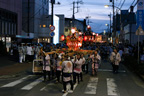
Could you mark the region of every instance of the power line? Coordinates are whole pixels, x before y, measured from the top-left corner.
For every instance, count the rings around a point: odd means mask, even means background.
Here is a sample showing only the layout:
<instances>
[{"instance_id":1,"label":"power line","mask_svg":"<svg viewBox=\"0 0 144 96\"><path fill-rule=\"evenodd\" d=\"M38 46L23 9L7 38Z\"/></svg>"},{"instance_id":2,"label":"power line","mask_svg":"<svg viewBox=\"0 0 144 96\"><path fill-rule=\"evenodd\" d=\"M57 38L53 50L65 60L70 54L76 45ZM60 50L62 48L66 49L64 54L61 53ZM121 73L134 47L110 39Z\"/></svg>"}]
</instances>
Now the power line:
<instances>
[{"instance_id":1,"label":"power line","mask_svg":"<svg viewBox=\"0 0 144 96\"><path fill-rule=\"evenodd\" d=\"M135 0L134 0L131 5L132 6L134 4Z\"/></svg>"},{"instance_id":2,"label":"power line","mask_svg":"<svg viewBox=\"0 0 144 96\"><path fill-rule=\"evenodd\" d=\"M139 1L140 0L137 0L137 1L134 6L135 7Z\"/></svg>"},{"instance_id":3,"label":"power line","mask_svg":"<svg viewBox=\"0 0 144 96\"><path fill-rule=\"evenodd\" d=\"M120 7L120 6L122 2L122 0L120 0L118 7Z\"/></svg>"},{"instance_id":4,"label":"power line","mask_svg":"<svg viewBox=\"0 0 144 96\"><path fill-rule=\"evenodd\" d=\"M125 2L125 0L124 0L120 8L120 10L123 6Z\"/></svg>"}]
</instances>

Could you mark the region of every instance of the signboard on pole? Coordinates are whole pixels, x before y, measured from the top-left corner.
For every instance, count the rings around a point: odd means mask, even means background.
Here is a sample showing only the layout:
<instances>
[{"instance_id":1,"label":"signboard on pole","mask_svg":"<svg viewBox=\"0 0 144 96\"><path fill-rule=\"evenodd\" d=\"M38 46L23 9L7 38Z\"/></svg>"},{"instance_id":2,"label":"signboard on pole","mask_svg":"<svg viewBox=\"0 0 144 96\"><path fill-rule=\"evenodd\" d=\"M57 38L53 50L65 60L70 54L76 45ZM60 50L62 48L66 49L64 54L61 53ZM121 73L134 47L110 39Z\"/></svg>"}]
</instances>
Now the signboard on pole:
<instances>
[{"instance_id":1,"label":"signboard on pole","mask_svg":"<svg viewBox=\"0 0 144 96\"><path fill-rule=\"evenodd\" d=\"M50 30L53 31L55 30L55 26L50 26Z\"/></svg>"},{"instance_id":2,"label":"signboard on pole","mask_svg":"<svg viewBox=\"0 0 144 96\"><path fill-rule=\"evenodd\" d=\"M50 32L49 36L50 35L52 37L56 34L54 32Z\"/></svg>"},{"instance_id":3,"label":"signboard on pole","mask_svg":"<svg viewBox=\"0 0 144 96\"><path fill-rule=\"evenodd\" d=\"M136 28L138 29L140 25L144 31L144 0L139 0L137 6L137 27Z\"/></svg>"},{"instance_id":4,"label":"signboard on pole","mask_svg":"<svg viewBox=\"0 0 144 96\"><path fill-rule=\"evenodd\" d=\"M140 25L136 32L136 35L144 35L144 32L141 26Z\"/></svg>"}]
</instances>

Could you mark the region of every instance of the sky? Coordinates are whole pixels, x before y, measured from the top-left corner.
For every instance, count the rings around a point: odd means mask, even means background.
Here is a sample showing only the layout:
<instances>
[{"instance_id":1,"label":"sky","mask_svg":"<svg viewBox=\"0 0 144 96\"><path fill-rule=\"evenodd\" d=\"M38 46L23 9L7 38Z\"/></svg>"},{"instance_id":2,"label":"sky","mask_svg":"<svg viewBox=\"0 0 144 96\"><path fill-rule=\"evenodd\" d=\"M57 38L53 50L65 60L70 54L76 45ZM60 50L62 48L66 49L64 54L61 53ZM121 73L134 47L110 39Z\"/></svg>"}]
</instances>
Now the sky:
<instances>
[{"instance_id":1,"label":"sky","mask_svg":"<svg viewBox=\"0 0 144 96\"><path fill-rule=\"evenodd\" d=\"M79 12L75 14L75 18L81 20L85 19L88 16L90 16L89 20L91 21L90 26L91 26L93 31L96 33L100 33L104 31L105 29L106 31L108 27L104 25L106 24L109 24L110 20L109 16L107 15L111 13L112 13L112 7L106 8L105 9L104 5L112 5L112 3L107 0L56 0L56 2L60 2L61 3L60 5L56 5L55 3L54 8L54 14L64 14L66 18L72 18L72 11L73 13L72 9L73 5L72 4L73 1L83 1L83 4L79 4ZM133 5L135 4L137 0L125 0L125 1L121 9L124 10L130 9L129 8L133 1L135 1ZM120 7L124 0L115 0L115 6ZM51 6L50 7L51 9ZM135 8L136 10L136 7Z\"/></svg>"}]
</instances>

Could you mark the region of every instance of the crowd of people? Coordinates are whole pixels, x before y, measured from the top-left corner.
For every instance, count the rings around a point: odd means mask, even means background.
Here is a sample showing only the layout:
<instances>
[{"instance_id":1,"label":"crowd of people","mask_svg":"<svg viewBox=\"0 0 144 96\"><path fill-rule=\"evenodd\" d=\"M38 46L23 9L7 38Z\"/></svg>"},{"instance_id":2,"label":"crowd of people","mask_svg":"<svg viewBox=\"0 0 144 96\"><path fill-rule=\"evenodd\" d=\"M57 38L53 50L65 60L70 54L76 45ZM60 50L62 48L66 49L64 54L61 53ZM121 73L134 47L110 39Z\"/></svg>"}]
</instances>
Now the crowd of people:
<instances>
[{"instance_id":1,"label":"crowd of people","mask_svg":"<svg viewBox=\"0 0 144 96\"><path fill-rule=\"evenodd\" d=\"M86 53L86 54L83 52L67 51L63 51L59 53L50 54L46 54L47 52L56 51L56 49L62 50L61 49L63 48L59 47L54 47L50 46L48 47L44 45L45 46L35 45L30 45L32 44L24 45L22 44L18 46L19 60L20 63L25 62L30 62L34 60L35 59L39 58L43 59L42 65L43 67L43 72L44 82L48 80L52 80L55 76L57 79L56 83L60 83L63 82L63 88L64 88L63 92L65 93L67 89L66 88L67 83L70 83L71 87L71 93L73 89L73 85L77 83L79 84L82 80L83 82L83 73L85 72L86 74L90 72L92 76L97 76L99 65L100 67L101 60L109 60L112 66L113 72L114 73L118 73L119 65L120 61L124 58L124 56L132 55L133 56L137 56L137 47L134 47L130 45L122 46L124 45L109 45L111 44L89 45L84 46L80 49L87 50L91 50L91 51ZM141 56L141 61L144 61L144 48L141 48L140 46ZM45 75L48 75L48 79L46 78L47 76Z\"/></svg>"}]
</instances>

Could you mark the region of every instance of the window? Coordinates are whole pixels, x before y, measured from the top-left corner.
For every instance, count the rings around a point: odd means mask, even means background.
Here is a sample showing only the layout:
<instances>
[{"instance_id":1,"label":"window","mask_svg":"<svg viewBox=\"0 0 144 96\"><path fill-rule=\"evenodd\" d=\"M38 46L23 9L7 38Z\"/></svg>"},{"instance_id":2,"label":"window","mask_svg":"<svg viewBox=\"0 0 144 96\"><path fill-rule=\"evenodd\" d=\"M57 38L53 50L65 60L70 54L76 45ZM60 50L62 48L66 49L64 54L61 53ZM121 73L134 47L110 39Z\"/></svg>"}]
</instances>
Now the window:
<instances>
[{"instance_id":1,"label":"window","mask_svg":"<svg viewBox=\"0 0 144 96\"><path fill-rule=\"evenodd\" d=\"M47 27L45 26L47 25L43 25L43 28Z\"/></svg>"}]
</instances>

